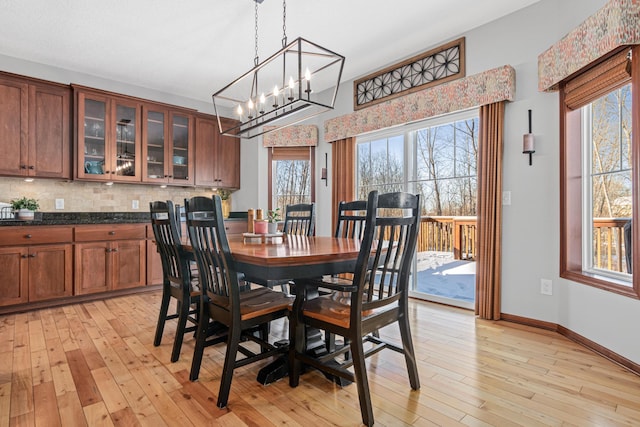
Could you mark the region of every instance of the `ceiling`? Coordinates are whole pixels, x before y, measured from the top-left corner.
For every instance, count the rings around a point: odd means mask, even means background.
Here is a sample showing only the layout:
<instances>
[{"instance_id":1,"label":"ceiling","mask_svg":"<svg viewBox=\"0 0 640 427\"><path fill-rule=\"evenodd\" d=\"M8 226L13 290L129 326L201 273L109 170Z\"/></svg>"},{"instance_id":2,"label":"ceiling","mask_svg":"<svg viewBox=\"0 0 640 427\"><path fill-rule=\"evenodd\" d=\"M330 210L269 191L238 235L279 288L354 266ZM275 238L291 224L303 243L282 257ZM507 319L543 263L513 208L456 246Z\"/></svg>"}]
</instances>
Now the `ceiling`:
<instances>
[{"instance_id":1,"label":"ceiling","mask_svg":"<svg viewBox=\"0 0 640 427\"><path fill-rule=\"evenodd\" d=\"M206 102L211 102L211 94L253 67L255 53L254 0L247 0L2 0L0 18L0 54L14 57ZM286 34L289 41L302 37L345 56L343 81L357 78L458 37L474 28L537 2L537 0L291 0L286 5ZM283 6L280 0L265 0L258 7L258 56L262 61L282 47L283 25Z\"/></svg>"}]
</instances>

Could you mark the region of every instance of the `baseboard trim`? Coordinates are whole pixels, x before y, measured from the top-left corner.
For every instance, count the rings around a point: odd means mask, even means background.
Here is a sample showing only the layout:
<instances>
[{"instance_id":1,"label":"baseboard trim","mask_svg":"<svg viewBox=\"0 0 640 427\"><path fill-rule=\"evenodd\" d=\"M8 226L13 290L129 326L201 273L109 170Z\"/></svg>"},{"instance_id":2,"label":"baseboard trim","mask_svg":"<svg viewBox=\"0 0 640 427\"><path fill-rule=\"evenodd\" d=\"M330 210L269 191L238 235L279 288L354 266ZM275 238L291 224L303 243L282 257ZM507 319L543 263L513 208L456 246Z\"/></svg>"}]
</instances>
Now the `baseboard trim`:
<instances>
[{"instance_id":1,"label":"baseboard trim","mask_svg":"<svg viewBox=\"0 0 640 427\"><path fill-rule=\"evenodd\" d=\"M554 331L613 362L635 374L640 376L640 364L634 362L616 353L597 343L586 338L563 326L557 324L524 317L505 313L501 313L501 320L507 321L543 329Z\"/></svg>"}]
</instances>

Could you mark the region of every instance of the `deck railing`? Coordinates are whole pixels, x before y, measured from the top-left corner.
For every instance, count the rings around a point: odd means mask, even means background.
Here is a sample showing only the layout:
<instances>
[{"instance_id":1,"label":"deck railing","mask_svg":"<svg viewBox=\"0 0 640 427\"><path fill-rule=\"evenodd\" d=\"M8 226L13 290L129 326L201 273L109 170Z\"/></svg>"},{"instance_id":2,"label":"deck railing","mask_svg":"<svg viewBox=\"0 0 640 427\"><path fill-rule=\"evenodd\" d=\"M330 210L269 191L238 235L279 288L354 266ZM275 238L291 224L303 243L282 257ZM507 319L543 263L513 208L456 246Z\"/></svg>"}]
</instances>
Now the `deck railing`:
<instances>
[{"instance_id":1,"label":"deck railing","mask_svg":"<svg viewBox=\"0 0 640 427\"><path fill-rule=\"evenodd\" d=\"M455 259L468 260L476 260L477 256L476 220L476 216L459 216L455 217L447 216L427 216L421 218L421 225L418 240L418 251L431 251L452 252Z\"/></svg>"},{"instance_id":2,"label":"deck railing","mask_svg":"<svg viewBox=\"0 0 640 427\"><path fill-rule=\"evenodd\" d=\"M476 216L426 216L421 218L421 225L418 240L418 252L430 251L453 252L454 259L467 260L477 260L477 253ZM627 272L625 260L626 252L623 229L629 218L596 218L594 222L593 250L595 267L620 272Z\"/></svg>"},{"instance_id":3,"label":"deck railing","mask_svg":"<svg viewBox=\"0 0 640 427\"><path fill-rule=\"evenodd\" d=\"M630 218L596 218L594 221L593 251L594 263L594 267L619 272L628 272L625 260L626 254L626 248L624 242L624 233L623 228Z\"/></svg>"}]
</instances>

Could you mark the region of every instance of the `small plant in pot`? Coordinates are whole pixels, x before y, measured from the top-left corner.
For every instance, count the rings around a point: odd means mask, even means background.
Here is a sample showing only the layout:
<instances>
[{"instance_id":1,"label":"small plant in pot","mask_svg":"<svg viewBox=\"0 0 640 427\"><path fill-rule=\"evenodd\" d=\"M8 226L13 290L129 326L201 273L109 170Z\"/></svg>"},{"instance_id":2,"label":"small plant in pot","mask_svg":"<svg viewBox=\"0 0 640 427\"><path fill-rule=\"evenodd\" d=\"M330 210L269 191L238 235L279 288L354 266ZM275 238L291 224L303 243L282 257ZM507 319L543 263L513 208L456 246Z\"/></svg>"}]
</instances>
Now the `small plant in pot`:
<instances>
[{"instance_id":1,"label":"small plant in pot","mask_svg":"<svg viewBox=\"0 0 640 427\"><path fill-rule=\"evenodd\" d=\"M277 232L278 222L280 219L280 208L276 208L275 210L269 210L267 213L268 229L268 233L270 234L274 234Z\"/></svg>"},{"instance_id":2,"label":"small plant in pot","mask_svg":"<svg viewBox=\"0 0 640 427\"><path fill-rule=\"evenodd\" d=\"M34 220L34 213L39 207L38 200L31 198L23 197L19 199L15 199L11 200L11 205L15 212L17 212L17 218L23 220Z\"/></svg>"}]
</instances>

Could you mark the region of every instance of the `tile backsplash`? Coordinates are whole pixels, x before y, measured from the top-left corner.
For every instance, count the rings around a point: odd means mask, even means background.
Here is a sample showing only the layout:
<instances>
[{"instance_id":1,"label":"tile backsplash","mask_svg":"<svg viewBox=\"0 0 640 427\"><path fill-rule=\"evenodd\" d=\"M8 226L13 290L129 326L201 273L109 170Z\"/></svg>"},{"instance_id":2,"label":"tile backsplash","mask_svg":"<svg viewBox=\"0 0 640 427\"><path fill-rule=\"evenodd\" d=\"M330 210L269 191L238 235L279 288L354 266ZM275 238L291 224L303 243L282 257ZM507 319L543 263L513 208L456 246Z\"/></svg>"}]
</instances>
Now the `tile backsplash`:
<instances>
[{"instance_id":1,"label":"tile backsplash","mask_svg":"<svg viewBox=\"0 0 640 427\"><path fill-rule=\"evenodd\" d=\"M149 212L149 202L156 200L170 200L178 204L183 204L185 198L200 196L211 197L214 192L209 188L175 187L160 188L156 185L144 185L115 183L111 186L101 183L40 179L36 178L33 182L26 182L21 178L8 178L0 177L0 202L9 202L13 199L20 198L24 196L37 199L39 203L41 212ZM55 199L64 199L64 210L55 210ZM137 199L139 209L131 207Z\"/></svg>"}]
</instances>

